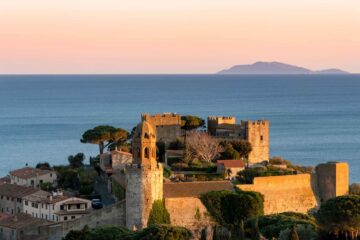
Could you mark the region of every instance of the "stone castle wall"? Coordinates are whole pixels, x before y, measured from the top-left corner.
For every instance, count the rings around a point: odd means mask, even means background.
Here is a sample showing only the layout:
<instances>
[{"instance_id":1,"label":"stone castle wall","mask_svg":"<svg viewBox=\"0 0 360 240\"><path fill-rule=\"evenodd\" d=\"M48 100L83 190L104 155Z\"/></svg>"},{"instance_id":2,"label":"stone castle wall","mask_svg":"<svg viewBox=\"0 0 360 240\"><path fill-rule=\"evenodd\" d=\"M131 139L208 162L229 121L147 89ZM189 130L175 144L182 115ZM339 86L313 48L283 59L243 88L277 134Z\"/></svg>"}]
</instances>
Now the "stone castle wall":
<instances>
[{"instance_id":1,"label":"stone castle wall","mask_svg":"<svg viewBox=\"0 0 360 240\"><path fill-rule=\"evenodd\" d=\"M165 206L169 213L171 222L172 225L185 227L192 231L195 235L199 237L201 229L203 229L212 222L206 209L199 198L193 197L183 197L181 198L165 198Z\"/></svg>"},{"instance_id":2,"label":"stone castle wall","mask_svg":"<svg viewBox=\"0 0 360 240\"><path fill-rule=\"evenodd\" d=\"M178 114L170 113L158 114L152 115L145 113L146 114L142 114L141 119L142 121L146 121L150 122L156 126L178 125L181 125L181 116Z\"/></svg>"},{"instance_id":3,"label":"stone castle wall","mask_svg":"<svg viewBox=\"0 0 360 240\"><path fill-rule=\"evenodd\" d=\"M142 114L142 121L147 121L152 123L156 128L157 142L162 142L164 143L166 147L168 147L170 143L176 141L178 137L180 137L182 133L181 130L181 116L178 114L169 113L165 113L163 114L157 114L153 115L147 114Z\"/></svg>"},{"instance_id":4,"label":"stone castle wall","mask_svg":"<svg viewBox=\"0 0 360 240\"><path fill-rule=\"evenodd\" d=\"M129 229L133 229L135 225L136 229L141 229L147 226L148 217L152 207L153 202L156 200L163 200L163 168L161 164L156 165L158 166L146 166L132 165L126 168L127 175L126 198L126 225Z\"/></svg>"},{"instance_id":5,"label":"stone castle wall","mask_svg":"<svg viewBox=\"0 0 360 240\"><path fill-rule=\"evenodd\" d=\"M270 156L270 150L269 125L269 121L265 120L260 120L262 121L248 121L242 122L242 125L245 125L245 129L246 133L245 132L246 139L252 146L252 150L249 155L248 158L250 164L261 162L265 160L268 161Z\"/></svg>"},{"instance_id":6,"label":"stone castle wall","mask_svg":"<svg viewBox=\"0 0 360 240\"><path fill-rule=\"evenodd\" d=\"M319 203L316 193L316 184L314 181L314 177L310 174L300 174L298 175L277 176L265 177L256 177L253 184L245 184L237 185L238 188L245 191L254 191L259 192L264 195L264 214L270 214L290 211L303 213L307 213L317 207Z\"/></svg>"}]
</instances>

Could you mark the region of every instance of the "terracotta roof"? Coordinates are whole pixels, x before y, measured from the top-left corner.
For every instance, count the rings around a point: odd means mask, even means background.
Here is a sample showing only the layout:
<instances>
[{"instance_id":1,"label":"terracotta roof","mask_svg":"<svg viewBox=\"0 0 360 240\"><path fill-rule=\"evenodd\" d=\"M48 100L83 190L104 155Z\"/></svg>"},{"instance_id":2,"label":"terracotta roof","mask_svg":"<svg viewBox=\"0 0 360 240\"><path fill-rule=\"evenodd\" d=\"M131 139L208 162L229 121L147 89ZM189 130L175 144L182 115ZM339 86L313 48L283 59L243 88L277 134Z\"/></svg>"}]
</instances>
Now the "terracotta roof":
<instances>
[{"instance_id":1,"label":"terracotta roof","mask_svg":"<svg viewBox=\"0 0 360 240\"><path fill-rule=\"evenodd\" d=\"M0 178L0 185L3 184L7 183L11 183L11 180L9 176L5 176L5 177Z\"/></svg>"},{"instance_id":2,"label":"terracotta roof","mask_svg":"<svg viewBox=\"0 0 360 240\"><path fill-rule=\"evenodd\" d=\"M41 224L45 222L45 221L38 218L35 218L28 214L23 213L19 213L17 214L4 220L0 221L0 226L15 229L19 229L29 226L43 225Z\"/></svg>"},{"instance_id":3,"label":"terracotta roof","mask_svg":"<svg viewBox=\"0 0 360 240\"><path fill-rule=\"evenodd\" d=\"M33 202L45 202L47 199L51 194L51 193L41 190L40 190L36 192L23 197L23 199Z\"/></svg>"},{"instance_id":4,"label":"terracotta roof","mask_svg":"<svg viewBox=\"0 0 360 240\"><path fill-rule=\"evenodd\" d=\"M4 184L0 185L0 195L12 197L22 198L23 197L34 193L40 190L35 188L11 184L5 183L7 184Z\"/></svg>"},{"instance_id":5,"label":"terracotta roof","mask_svg":"<svg viewBox=\"0 0 360 240\"><path fill-rule=\"evenodd\" d=\"M23 167L25 168L18 169L10 172L10 175L15 176L22 179L26 179L36 177L37 173L39 175L44 175L52 172L54 171L47 170L43 170L35 168L29 167Z\"/></svg>"},{"instance_id":6,"label":"terracotta roof","mask_svg":"<svg viewBox=\"0 0 360 240\"><path fill-rule=\"evenodd\" d=\"M220 164L224 165L224 167L229 168L244 168L245 164L244 166L244 161L242 160L218 160L217 163Z\"/></svg>"},{"instance_id":7,"label":"terracotta roof","mask_svg":"<svg viewBox=\"0 0 360 240\"><path fill-rule=\"evenodd\" d=\"M46 203L53 204L59 202L60 202L69 198L71 197L61 195L57 195L57 196L48 197L46 200Z\"/></svg>"},{"instance_id":8,"label":"terracotta roof","mask_svg":"<svg viewBox=\"0 0 360 240\"><path fill-rule=\"evenodd\" d=\"M0 213L0 221L4 220L11 217L13 215L6 213Z\"/></svg>"},{"instance_id":9,"label":"terracotta roof","mask_svg":"<svg viewBox=\"0 0 360 240\"><path fill-rule=\"evenodd\" d=\"M202 194L210 191L229 190L233 190L233 185L228 181L206 181L202 182L198 181L200 182L190 182L168 183L164 183L163 186L163 194L164 198L171 198L192 197L198 197Z\"/></svg>"}]
</instances>

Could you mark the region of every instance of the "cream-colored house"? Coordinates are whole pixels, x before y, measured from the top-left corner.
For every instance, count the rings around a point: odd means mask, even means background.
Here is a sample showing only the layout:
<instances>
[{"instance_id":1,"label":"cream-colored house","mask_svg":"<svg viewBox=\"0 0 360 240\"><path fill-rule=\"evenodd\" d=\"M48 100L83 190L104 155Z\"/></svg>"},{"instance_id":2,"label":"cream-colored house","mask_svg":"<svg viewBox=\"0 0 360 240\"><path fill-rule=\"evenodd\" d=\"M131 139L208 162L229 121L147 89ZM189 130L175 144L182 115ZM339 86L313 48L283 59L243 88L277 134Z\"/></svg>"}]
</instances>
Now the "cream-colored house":
<instances>
[{"instance_id":1,"label":"cream-colored house","mask_svg":"<svg viewBox=\"0 0 360 240\"><path fill-rule=\"evenodd\" d=\"M23 212L29 214L36 218L40 218L46 220L58 222L76 219L81 217L91 212L91 201L85 199L74 197L63 196L62 193L54 193L53 195L43 191L41 192L37 192L24 197L23 200Z\"/></svg>"},{"instance_id":2,"label":"cream-colored house","mask_svg":"<svg viewBox=\"0 0 360 240\"><path fill-rule=\"evenodd\" d=\"M217 173L226 175L227 178L232 179L236 176L238 172L244 169L245 165L244 166L244 161L240 160L218 160L217 163Z\"/></svg>"},{"instance_id":3,"label":"cream-colored house","mask_svg":"<svg viewBox=\"0 0 360 240\"><path fill-rule=\"evenodd\" d=\"M9 174L12 185L13 184L24 186L41 187L39 186L43 183L51 183L54 185L56 185L57 176L55 171L47 170L43 170L35 168L29 167L23 167L25 168L18 169L10 172Z\"/></svg>"}]
</instances>

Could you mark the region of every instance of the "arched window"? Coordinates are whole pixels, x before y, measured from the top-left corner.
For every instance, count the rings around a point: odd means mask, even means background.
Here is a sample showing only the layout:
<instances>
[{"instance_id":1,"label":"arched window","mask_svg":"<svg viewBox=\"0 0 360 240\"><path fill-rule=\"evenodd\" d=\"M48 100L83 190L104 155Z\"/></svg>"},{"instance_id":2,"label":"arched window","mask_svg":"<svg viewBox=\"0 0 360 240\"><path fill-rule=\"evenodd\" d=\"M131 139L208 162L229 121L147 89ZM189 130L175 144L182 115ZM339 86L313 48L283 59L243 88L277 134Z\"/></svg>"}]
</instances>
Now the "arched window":
<instances>
[{"instance_id":1,"label":"arched window","mask_svg":"<svg viewBox=\"0 0 360 240\"><path fill-rule=\"evenodd\" d=\"M148 159L150 155L149 150L150 149L146 147L144 150L144 156L147 160Z\"/></svg>"},{"instance_id":2,"label":"arched window","mask_svg":"<svg viewBox=\"0 0 360 240\"><path fill-rule=\"evenodd\" d=\"M144 138L149 139L150 137L148 133L145 133L144 136Z\"/></svg>"}]
</instances>

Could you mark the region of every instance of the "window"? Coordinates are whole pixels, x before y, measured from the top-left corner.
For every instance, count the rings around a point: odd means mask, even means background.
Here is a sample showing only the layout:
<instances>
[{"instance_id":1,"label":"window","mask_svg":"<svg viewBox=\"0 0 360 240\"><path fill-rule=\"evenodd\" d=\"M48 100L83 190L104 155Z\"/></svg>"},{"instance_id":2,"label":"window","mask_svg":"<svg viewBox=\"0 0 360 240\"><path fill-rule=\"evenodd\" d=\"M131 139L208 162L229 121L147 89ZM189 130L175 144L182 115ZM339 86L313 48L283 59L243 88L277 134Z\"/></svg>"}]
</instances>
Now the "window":
<instances>
[{"instance_id":1,"label":"window","mask_svg":"<svg viewBox=\"0 0 360 240\"><path fill-rule=\"evenodd\" d=\"M261 135L260 138L261 141L263 141L263 135Z\"/></svg>"},{"instance_id":2,"label":"window","mask_svg":"<svg viewBox=\"0 0 360 240\"><path fill-rule=\"evenodd\" d=\"M75 216L71 216L71 219L75 219Z\"/></svg>"},{"instance_id":3,"label":"window","mask_svg":"<svg viewBox=\"0 0 360 240\"><path fill-rule=\"evenodd\" d=\"M34 180L31 180L31 184L33 187L34 184Z\"/></svg>"},{"instance_id":4,"label":"window","mask_svg":"<svg viewBox=\"0 0 360 240\"><path fill-rule=\"evenodd\" d=\"M148 159L149 157L149 148L146 147L144 150L144 157Z\"/></svg>"},{"instance_id":5,"label":"window","mask_svg":"<svg viewBox=\"0 0 360 240\"><path fill-rule=\"evenodd\" d=\"M60 210L64 210L64 205L61 205L60 208Z\"/></svg>"},{"instance_id":6,"label":"window","mask_svg":"<svg viewBox=\"0 0 360 240\"><path fill-rule=\"evenodd\" d=\"M52 219L54 222L55 218L54 215L52 215Z\"/></svg>"},{"instance_id":7,"label":"window","mask_svg":"<svg viewBox=\"0 0 360 240\"><path fill-rule=\"evenodd\" d=\"M28 206L28 201L25 201L25 205Z\"/></svg>"},{"instance_id":8,"label":"window","mask_svg":"<svg viewBox=\"0 0 360 240\"><path fill-rule=\"evenodd\" d=\"M64 221L67 221L67 216L65 216L64 219Z\"/></svg>"},{"instance_id":9,"label":"window","mask_svg":"<svg viewBox=\"0 0 360 240\"><path fill-rule=\"evenodd\" d=\"M50 173L50 177L52 177L52 173Z\"/></svg>"},{"instance_id":10,"label":"window","mask_svg":"<svg viewBox=\"0 0 360 240\"><path fill-rule=\"evenodd\" d=\"M80 209L80 206L82 205L78 204L77 205L77 209Z\"/></svg>"},{"instance_id":11,"label":"window","mask_svg":"<svg viewBox=\"0 0 360 240\"><path fill-rule=\"evenodd\" d=\"M44 183L43 182L43 180L40 180L40 184Z\"/></svg>"}]
</instances>

